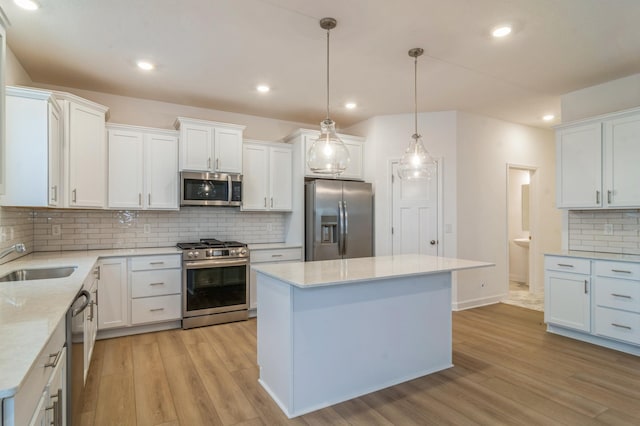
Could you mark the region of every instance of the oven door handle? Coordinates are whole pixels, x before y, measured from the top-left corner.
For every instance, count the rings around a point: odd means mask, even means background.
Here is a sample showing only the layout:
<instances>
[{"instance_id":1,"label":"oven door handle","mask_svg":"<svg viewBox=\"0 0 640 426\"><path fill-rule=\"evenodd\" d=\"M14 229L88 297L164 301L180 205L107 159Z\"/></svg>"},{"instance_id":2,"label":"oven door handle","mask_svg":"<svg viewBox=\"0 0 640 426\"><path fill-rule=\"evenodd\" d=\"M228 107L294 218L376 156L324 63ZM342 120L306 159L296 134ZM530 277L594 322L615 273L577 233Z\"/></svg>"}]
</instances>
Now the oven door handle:
<instances>
[{"instance_id":1,"label":"oven door handle","mask_svg":"<svg viewBox=\"0 0 640 426\"><path fill-rule=\"evenodd\" d=\"M215 260L208 260L187 262L183 262L184 269L199 269L211 267L218 267L239 266L248 264L248 259L245 258L241 259Z\"/></svg>"}]
</instances>

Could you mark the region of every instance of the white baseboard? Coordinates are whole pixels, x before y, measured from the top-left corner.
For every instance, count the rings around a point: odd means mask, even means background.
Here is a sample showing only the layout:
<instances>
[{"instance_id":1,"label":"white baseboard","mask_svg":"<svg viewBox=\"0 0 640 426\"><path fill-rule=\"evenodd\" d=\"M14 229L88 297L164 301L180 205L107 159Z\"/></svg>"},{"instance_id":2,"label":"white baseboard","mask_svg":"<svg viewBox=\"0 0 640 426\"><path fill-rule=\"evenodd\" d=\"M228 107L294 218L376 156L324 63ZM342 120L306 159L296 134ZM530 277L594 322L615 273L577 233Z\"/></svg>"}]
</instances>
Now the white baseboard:
<instances>
[{"instance_id":1,"label":"white baseboard","mask_svg":"<svg viewBox=\"0 0 640 426\"><path fill-rule=\"evenodd\" d=\"M488 305L499 303L503 299L507 298L507 294L503 294L499 295L483 298L475 299L464 301L452 302L452 309L455 311L465 310Z\"/></svg>"}]
</instances>

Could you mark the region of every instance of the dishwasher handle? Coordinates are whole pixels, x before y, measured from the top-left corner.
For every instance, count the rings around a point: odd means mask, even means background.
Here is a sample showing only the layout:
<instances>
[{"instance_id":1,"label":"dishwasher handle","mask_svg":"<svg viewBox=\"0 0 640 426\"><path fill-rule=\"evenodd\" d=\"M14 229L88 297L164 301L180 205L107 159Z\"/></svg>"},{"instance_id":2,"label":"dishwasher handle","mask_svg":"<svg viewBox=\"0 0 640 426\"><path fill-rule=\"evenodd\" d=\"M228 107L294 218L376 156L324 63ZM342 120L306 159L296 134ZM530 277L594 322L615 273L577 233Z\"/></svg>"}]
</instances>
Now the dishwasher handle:
<instances>
[{"instance_id":1,"label":"dishwasher handle","mask_svg":"<svg viewBox=\"0 0 640 426\"><path fill-rule=\"evenodd\" d=\"M76 316L83 311L89 305L91 297L89 292L87 290L83 289L78 294L74 300L72 304L82 297L86 298L85 299L84 303L79 307L75 309L73 309L71 313L72 317Z\"/></svg>"}]
</instances>

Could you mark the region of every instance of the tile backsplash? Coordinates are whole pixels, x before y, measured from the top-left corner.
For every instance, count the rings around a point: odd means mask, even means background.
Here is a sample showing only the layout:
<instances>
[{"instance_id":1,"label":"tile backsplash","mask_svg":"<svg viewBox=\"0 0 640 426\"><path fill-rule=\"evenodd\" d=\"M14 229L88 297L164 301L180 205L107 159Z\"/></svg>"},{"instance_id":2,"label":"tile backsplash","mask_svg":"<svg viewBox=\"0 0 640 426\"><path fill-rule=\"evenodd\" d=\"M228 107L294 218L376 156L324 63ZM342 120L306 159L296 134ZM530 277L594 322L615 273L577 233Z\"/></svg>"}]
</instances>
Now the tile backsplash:
<instances>
[{"instance_id":1,"label":"tile backsplash","mask_svg":"<svg viewBox=\"0 0 640 426\"><path fill-rule=\"evenodd\" d=\"M191 207L183 208L179 211L130 211L9 208L3 207L0 211L0 250L19 242L25 243L29 252L126 248L141 248L171 246L181 241L193 241L203 238L217 238L223 240L237 240L248 243L267 243L284 241L288 213L241 212L237 209L220 207ZM0 260L1 264L16 258L18 254L12 254Z\"/></svg>"},{"instance_id":2,"label":"tile backsplash","mask_svg":"<svg viewBox=\"0 0 640 426\"><path fill-rule=\"evenodd\" d=\"M575 250L640 255L640 210L615 210L595 211L569 211L569 250Z\"/></svg>"}]
</instances>

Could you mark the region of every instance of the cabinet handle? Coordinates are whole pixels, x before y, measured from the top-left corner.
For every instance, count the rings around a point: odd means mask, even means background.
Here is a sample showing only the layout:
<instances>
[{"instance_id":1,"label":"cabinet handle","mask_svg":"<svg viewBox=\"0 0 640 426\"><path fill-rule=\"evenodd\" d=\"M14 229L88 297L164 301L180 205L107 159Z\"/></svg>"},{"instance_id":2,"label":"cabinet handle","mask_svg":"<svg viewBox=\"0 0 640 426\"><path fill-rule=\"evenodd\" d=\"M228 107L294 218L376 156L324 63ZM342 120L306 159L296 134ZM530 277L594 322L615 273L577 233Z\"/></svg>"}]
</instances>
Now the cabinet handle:
<instances>
[{"instance_id":1,"label":"cabinet handle","mask_svg":"<svg viewBox=\"0 0 640 426\"><path fill-rule=\"evenodd\" d=\"M101 267L99 266L97 266L94 271L97 280L100 280L101 272Z\"/></svg>"},{"instance_id":2,"label":"cabinet handle","mask_svg":"<svg viewBox=\"0 0 640 426\"><path fill-rule=\"evenodd\" d=\"M50 396L51 399L56 398L56 400L52 402L51 406L45 408L45 410L53 410L53 419L50 424L53 426L62 426L62 411L60 408L62 405L62 389L59 388L56 393Z\"/></svg>"},{"instance_id":3,"label":"cabinet handle","mask_svg":"<svg viewBox=\"0 0 640 426\"><path fill-rule=\"evenodd\" d=\"M219 158L217 158L216 161L216 170L219 170L220 169L219 162Z\"/></svg>"},{"instance_id":4,"label":"cabinet handle","mask_svg":"<svg viewBox=\"0 0 640 426\"><path fill-rule=\"evenodd\" d=\"M283 257L283 254L272 254L271 258L272 257L274 258L279 257Z\"/></svg>"},{"instance_id":5,"label":"cabinet handle","mask_svg":"<svg viewBox=\"0 0 640 426\"><path fill-rule=\"evenodd\" d=\"M600 204L600 191L598 190L596 190L596 204Z\"/></svg>"},{"instance_id":6,"label":"cabinet handle","mask_svg":"<svg viewBox=\"0 0 640 426\"><path fill-rule=\"evenodd\" d=\"M629 326L627 326L615 323L611 323L612 326L619 328L628 329L626 330L630 330L633 329Z\"/></svg>"},{"instance_id":7,"label":"cabinet handle","mask_svg":"<svg viewBox=\"0 0 640 426\"><path fill-rule=\"evenodd\" d=\"M264 206L266 209L267 205L267 199L268 198L264 197Z\"/></svg>"},{"instance_id":8,"label":"cabinet handle","mask_svg":"<svg viewBox=\"0 0 640 426\"><path fill-rule=\"evenodd\" d=\"M164 282L155 282L153 283L148 284L151 286L164 285Z\"/></svg>"},{"instance_id":9,"label":"cabinet handle","mask_svg":"<svg viewBox=\"0 0 640 426\"><path fill-rule=\"evenodd\" d=\"M588 292L588 280L584 280L584 293L587 294Z\"/></svg>"},{"instance_id":10,"label":"cabinet handle","mask_svg":"<svg viewBox=\"0 0 640 426\"><path fill-rule=\"evenodd\" d=\"M155 309L150 309L150 312L162 311L165 309L163 308L153 308Z\"/></svg>"},{"instance_id":11,"label":"cabinet handle","mask_svg":"<svg viewBox=\"0 0 640 426\"><path fill-rule=\"evenodd\" d=\"M151 206L151 193L148 193L148 206Z\"/></svg>"},{"instance_id":12,"label":"cabinet handle","mask_svg":"<svg viewBox=\"0 0 640 426\"><path fill-rule=\"evenodd\" d=\"M207 168L210 169L211 169L211 158L209 157L207 161Z\"/></svg>"},{"instance_id":13,"label":"cabinet handle","mask_svg":"<svg viewBox=\"0 0 640 426\"><path fill-rule=\"evenodd\" d=\"M77 195L77 191L78 190L74 189L72 191L72 202L76 202Z\"/></svg>"},{"instance_id":14,"label":"cabinet handle","mask_svg":"<svg viewBox=\"0 0 640 426\"><path fill-rule=\"evenodd\" d=\"M557 266L563 267L567 267L574 268L574 265L568 264L564 264L560 263L556 265L559 265Z\"/></svg>"},{"instance_id":15,"label":"cabinet handle","mask_svg":"<svg viewBox=\"0 0 640 426\"><path fill-rule=\"evenodd\" d=\"M139 205L142 206L142 195L143 194L139 193Z\"/></svg>"},{"instance_id":16,"label":"cabinet handle","mask_svg":"<svg viewBox=\"0 0 640 426\"><path fill-rule=\"evenodd\" d=\"M52 354L49 354L49 358L50 360L53 356L54 358L53 362L51 362L45 363L44 367L56 367L57 364L61 353L62 352L61 350L56 353Z\"/></svg>"},{"instance_id":17,"label":"cabinet handle","mask_svg":"<svg viewBox=\"0 0 640 426\"><path fill-rule=\"evenodd\" d=\"M631 296L627 295L612 293L611 292L611 296L623 298L629 299L633 298Z\"/></svg>"},{"instance_id":18,"label":"cabinet handle","mask_svg":"<svg viewBox=\"0 0 640 426\"><path fill-rule=\"evenodd\" d=\"M615 269L611 269L612 272L619 273L632 274L632 271L624 270Z\"/></svg>"},{"instance_id":19,"label":"cabinet handle","mask_svg":"<svg viewBox=\"0 0 640 426\"><path fill-rule=\"evenodd\" d=\"M611 204L612 200L611 202L612 196L612 192L613 191L609 190L607 192L607 203L610 204Z\"/></svg>"},{"instance_id":20,"label":"cabinet handle","mask_svg":"<svg viewBox=\"0 0 640 426\"><path fill-rule=\"evenodd\" d=\"M156 262L151 262L148 264L153 265L164 265L165 262L163 261L154 261Z\"/></svg>"},{"instance_id":21,"label":"cabinet handle","mask_svg":"<svg viewBox=\"0 0 640 426\"><path fill-rule=\"evenodd\" d=\"M53 195L52 196L52 201L56 202L58 201L57 186L58 185L54 185L52 188Z\"/></svg>"},{"instance_id":22,"label":"cabinet handle","mask_svg":"<svg viewBox=\"0 0 640 426\"><path fill-rule=\"evenodd\" d=\"M270 207L273 208L273 197L271 197L270 202Z\"/></svg>"}]
</instances>

